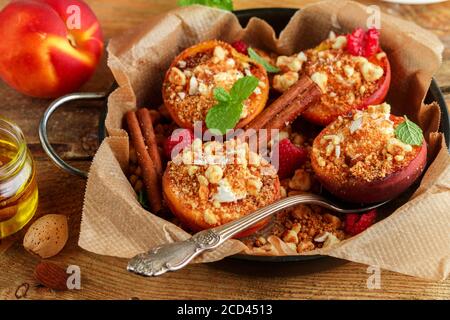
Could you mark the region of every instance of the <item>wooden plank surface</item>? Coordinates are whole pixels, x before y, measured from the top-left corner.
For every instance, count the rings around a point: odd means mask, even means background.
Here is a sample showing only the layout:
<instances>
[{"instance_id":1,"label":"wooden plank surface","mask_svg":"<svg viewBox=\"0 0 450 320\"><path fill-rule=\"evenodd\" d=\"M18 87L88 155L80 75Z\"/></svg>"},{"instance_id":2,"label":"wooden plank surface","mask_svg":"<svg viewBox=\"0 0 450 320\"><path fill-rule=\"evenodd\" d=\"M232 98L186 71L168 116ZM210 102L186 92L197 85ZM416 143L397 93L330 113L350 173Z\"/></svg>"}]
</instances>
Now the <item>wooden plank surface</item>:
<instances>
[{"instance_id":1,"label":"wooden plank surface","mask_svg":"<svg viewBox=\"0 0 450 320\"><path fill-rule=\"evenodd\" d=\"M265 264L228 259L216 263L190 266L178 272L151 279L135 276L125 271L126 260L96 255L80 249L77 245L78 234L85 184L83 179L71 176L59 170L48 160L39 144L38 135L38 123L49 101L24 97L0 82L1 110L0 114L17 122L24 132L37 163L40 200L38 215L53 213L67 214L70 222L70 239L62 253L50 260L65 265L72 264L80 266L82 277L82 289L63 292L53 292L37 285L32 276L35 265L40 261L23 250L22 243L23 231L0 242L0 299L16 299L15 294L17 287L24 283L31 284L25 299L140 299L213 298L236 299L329 299L333 298L352 299L382 298L387 299L450 299L450 279L440 283L431 282L382 270L381 289L369 290L366 284L369 275L366 266L330 258L301 263L283 263ZM86 170L97 145L96 139L98 119L101 104L95 103L91 105L75 105L56 113L50 124L50 136L58 151L75 165ZM159 0L87 0L101 22L105 37L109 38L130 27L145 21L148 17L175 8L175 1ZM436 77L445 94L447 102L450 106L450 3L445 3L426 6L408 6L371 1L387 12L413 21L437 34L446 46L443 64ZM278 6L289 7L300 7L316 1L293 0L274 3L268 0L235 0L235 9ZM112 82L112 77L103 61L94 78L84 86L83 91L103 91L108 89ZM9 1L0 0L0 9Z\"/></svg>"}]
</instances>

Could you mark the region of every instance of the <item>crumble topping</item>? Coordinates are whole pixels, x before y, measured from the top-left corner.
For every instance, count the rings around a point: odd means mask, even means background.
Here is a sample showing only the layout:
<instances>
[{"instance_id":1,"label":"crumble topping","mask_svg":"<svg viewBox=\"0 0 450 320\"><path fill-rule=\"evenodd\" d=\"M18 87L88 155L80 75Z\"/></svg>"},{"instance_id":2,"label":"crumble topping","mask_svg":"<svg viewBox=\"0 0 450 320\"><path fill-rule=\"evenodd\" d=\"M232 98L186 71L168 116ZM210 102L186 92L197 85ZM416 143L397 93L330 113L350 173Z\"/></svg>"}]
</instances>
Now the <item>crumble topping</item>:
<instances>
[{"instance_id":1,"label":"crumble topping","mask_svg":"<svg viewBox=\"0 0 450 320\"><path fill-rule=\"evenodd\" d=\"M406 144L395 137L395 127L400 123L402 118L390 116L390 106L386 103L370 106L366 111L355 111L350 116L340 117L326 128L323 135L319 136L313 144L313 154L319 166L323 168L329 174L344 182L352 178L361 179L369 182L377 179L381 179L407 165L415 156L419 147Z\"/></svg>"},{"instance_id":2,"label":"crumble topping","mask_svg":"<svg viewBox=\"0 0 450 320\"><path fill-rule=\"evenodd\" d=\"M336 36L332 33L329 38L316 47L292 56L280 56L277 60L277 65L281 70L280 74L275 75L273 82L273 87L279 91L284 92L298 80L299 73L303 73L309 76L321 88L324 93L321 97L321 101L311 108L317 107L324 108L325 113L330 110L348 110L351 106L360 105L365 99L373 94L379 87L379 83L382 79L384 74L384 69L379 65L383 65L386 54L381 52L369 59L359 56L354 56L344 50L348 39L344 36Z\"/></svg>"},{"instance_id":3,"label":"crumble topping","mask_svg":"<svg viewBox=\"0 0 450 320\"><path fill-rule=\"evenodd\" d=\"M279 198L279 184L276 170L264 159L255 153L251 152L247 143L243 143L238 140L230 140L222 144L214 141L205 143L196 138L190 148L186 148L168 164L167 169L173 191L180 201L203 216L204 221L211 225L222 224L238 218L259 208L267 205Z\"/></svg>"},{"instance_id":4,"label":"crumble topping","mask_svg":"<svg viewBox=\"0 0 450 320\"><path fill-rule=\"evenodd\" d=\"M181 121L192 123L204 120L209 109L214 106L217 102L214 97L213 92L215 88L221 87L229 91L235 82L239 79L245 76L254 76L260 79L258 86L253 93L243 104L244 106L241 115L241 119L245 118L256 110L259 101L263 99L262 95L262 91L266 86L265 82L268 78L262 69L257 65L240 57L228 43L219 42L219 44L213 48L199 52L194 55L185 57L169 69L168 80L163 85L163 93L167 102L174 106Z\"/></svg>"}]
</instances>

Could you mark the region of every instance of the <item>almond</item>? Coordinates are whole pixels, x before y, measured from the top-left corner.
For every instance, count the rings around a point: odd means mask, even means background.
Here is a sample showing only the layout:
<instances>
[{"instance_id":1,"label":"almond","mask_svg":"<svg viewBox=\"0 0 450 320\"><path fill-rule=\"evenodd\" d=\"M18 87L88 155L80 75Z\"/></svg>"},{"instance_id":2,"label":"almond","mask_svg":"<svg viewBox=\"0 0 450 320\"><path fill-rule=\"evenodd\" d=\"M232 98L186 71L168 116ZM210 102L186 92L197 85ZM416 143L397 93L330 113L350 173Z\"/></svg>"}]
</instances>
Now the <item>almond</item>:
<instances>
[{"instance_id":1,"label":"almond","mask_svg":"<svg viewBox=\"0 0 450 320\"><path fill-rule=\"evenodd\" d=\"M67 284L68 275L65 270L61 267L53 263L44 261L41 262L35 267L34 274L35 279L41 284L48 288L55 290L63 291L68 289Z\"/></svg>"},{"instance_id":2,"label":"almond","mask_svg":"<svg viewBox=\"0 0 450 320\"><path fill-rule=\"evenodd\" d=\"M23 244L26 250L43 258L48 258L56 255L63 249L68 239L68 227L66 215L54 214L48 214L35 221L30 227L24 237Z\"/></svg>"}]
</instances>

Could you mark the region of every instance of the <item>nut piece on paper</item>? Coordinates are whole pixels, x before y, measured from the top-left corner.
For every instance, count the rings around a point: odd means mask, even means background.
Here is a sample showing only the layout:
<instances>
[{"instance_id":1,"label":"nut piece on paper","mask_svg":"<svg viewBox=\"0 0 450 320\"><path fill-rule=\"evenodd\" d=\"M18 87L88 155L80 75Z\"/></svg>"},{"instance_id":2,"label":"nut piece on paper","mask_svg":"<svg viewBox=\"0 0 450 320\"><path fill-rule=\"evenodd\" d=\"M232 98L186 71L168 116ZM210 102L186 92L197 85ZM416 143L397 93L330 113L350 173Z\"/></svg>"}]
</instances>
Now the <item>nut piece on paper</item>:
<instances>
[{"instance_id":1,"label":"nut piece on paper","mask_svg":"<svg viewBox=\"0 0 450 320\"><path fill-rule=\"evenodd\" d=\"M48 214L35 221L30 227L25 235L23 242L24 247L26 250L43 258L48 258L57 255L64 247L68 239L68 227L67 218L65 215L57 214Z\"/></svg>"}]
</instances>

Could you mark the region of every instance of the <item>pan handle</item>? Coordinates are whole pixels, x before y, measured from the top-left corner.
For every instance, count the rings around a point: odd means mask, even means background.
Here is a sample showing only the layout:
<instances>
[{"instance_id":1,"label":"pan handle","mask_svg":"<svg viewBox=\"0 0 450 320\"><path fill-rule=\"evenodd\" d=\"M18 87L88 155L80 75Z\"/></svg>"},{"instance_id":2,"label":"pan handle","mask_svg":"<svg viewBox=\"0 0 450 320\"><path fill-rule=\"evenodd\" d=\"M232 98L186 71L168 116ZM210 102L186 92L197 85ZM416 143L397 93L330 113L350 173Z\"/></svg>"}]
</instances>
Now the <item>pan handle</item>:
<instances>
[{"instance_id":1,"label":"pan handle","mask_svg":"<svg viewBox=\"0 0 450 320\"><path fill-rule=\"evenodd\" d=\"M48 122L51 116L58 108L71 101L82 100L104 100L108 94L104 93L73 93L61 97L52 102L47 109L44 114L41 120L39 127L39 136L41 144L45 152L50 158L58 167L71 174L79 176L87 179L88 173L72 166L59 157L51 145L48 139L47 130Z\"/></svg>"}]
</instances>

